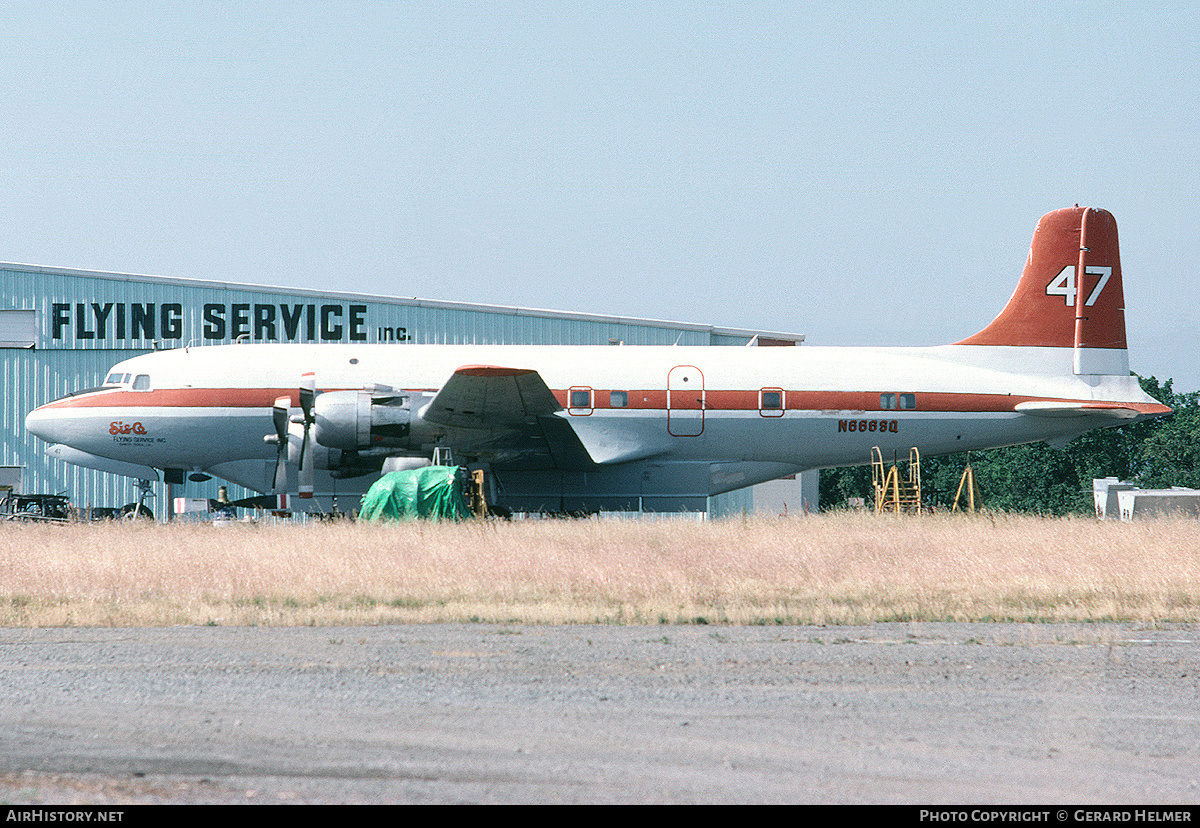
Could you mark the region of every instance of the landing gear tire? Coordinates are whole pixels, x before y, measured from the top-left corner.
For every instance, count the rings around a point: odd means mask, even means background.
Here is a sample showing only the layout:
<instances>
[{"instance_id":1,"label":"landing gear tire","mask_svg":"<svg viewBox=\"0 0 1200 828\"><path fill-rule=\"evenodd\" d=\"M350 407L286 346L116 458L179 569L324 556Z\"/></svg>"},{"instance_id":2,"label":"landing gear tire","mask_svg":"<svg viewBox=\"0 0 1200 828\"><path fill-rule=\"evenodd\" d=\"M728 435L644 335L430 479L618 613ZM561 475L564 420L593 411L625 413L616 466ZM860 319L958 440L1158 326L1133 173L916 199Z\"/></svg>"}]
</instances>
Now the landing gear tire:
<instances>
[{"instance_id":1,"label":"landing gear tire","mask_svg":"<svg viewBox=\"0 0 1200 828\"><path fill-rule=\"evenodd\" d=\"M139 506L135 503L130 503L120 508L120 517L124 520L153 520L154 517L152 511L144 505Z\"/></svg>"}]
</instances>

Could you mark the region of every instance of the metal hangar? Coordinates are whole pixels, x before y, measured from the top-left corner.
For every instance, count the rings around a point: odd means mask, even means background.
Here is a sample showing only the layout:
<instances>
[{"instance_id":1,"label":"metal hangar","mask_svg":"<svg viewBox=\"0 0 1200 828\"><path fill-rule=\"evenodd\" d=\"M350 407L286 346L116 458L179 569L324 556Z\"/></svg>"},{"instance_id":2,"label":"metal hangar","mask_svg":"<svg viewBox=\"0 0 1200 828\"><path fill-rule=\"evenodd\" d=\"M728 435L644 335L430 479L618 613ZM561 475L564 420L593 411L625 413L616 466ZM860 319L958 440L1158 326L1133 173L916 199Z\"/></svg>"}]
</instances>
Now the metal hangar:
<instances>
[{"instance_id":1,"label":"metal hangar","mask_svg":"<svg viewBox=\"0 0 1200 828\"><path fill-rule=\"evenodd\" d=\"M313 291L231 283L0 263L0 348L3 352L3 402L0 406L0 488L20 492L67 493L78 507L119 507L134 500L136 480L75 465L47 456L44 444L24 430L24 416L39 404L101 383L108 368L120 360L154 349L238 342L354 343L517 344L700 345L712 346L799 345L804 336L654 320L428 300ZM764 511L816 509L816 472L801 480L765 484L758 498L749 489L709 498L707 512L714 515ZM215 497L218 480L156 487L154 513L165 516L169 497Z\"/></svg>"}]
</instances>

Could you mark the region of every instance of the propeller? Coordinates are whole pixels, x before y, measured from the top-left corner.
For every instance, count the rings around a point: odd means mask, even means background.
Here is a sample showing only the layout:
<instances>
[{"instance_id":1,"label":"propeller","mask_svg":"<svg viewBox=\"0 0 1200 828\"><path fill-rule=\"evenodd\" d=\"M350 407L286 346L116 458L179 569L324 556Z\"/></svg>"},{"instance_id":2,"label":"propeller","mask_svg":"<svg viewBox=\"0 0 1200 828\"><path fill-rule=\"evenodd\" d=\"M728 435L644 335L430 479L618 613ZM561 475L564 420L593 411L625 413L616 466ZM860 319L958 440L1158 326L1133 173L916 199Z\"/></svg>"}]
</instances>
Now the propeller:
<instances>
[{"instance_id":1,"label":"propeller","mask_svg":"<svg viewBox=\"0 0 1200 828\"><path fill-rule=\"evenodd\" d=\"M263 436L265 442L277 446L277 457L273 485L275 493L283 493L287 485L287 464L289 457L289 440L290 422L303 426L303 434L298 461L299 497L312 498L314 489L314 454L312 438L312 427L315 423L314 404L316 393L314 372L302 374L299 390L300 414L290 417L291 395L280 396L275 400L272 410L274 433Z\"/></svg>"},{"instance_id":2,"label":"propeller","mask_svg":"<svg viewBox=\"0 0 1200 828\"><path fill-rule=\"evenodd\" d=\"M315 422L314 405L316 395L315 386L315 373L309 372L302 375L299 391L301 414L297 421L303 424L303 438L299 463L299 480L298 495L302 498L312 498L314 490L314 460L311 430Z\"/></svg>"},{"instance_id":3,"label":"propeller","mask_svg":"<svg viewBox=\"0 0 1200 828\"><path fill-rule=\"evenodd\" d=\"M275 434L264 435L264 442L277 446L277 459L273 485L274 491L278 493L283 491L287 481L288 425L291 400L290 396L281 396L275 400L272 411Z\"/></svg>"}]
</instances>

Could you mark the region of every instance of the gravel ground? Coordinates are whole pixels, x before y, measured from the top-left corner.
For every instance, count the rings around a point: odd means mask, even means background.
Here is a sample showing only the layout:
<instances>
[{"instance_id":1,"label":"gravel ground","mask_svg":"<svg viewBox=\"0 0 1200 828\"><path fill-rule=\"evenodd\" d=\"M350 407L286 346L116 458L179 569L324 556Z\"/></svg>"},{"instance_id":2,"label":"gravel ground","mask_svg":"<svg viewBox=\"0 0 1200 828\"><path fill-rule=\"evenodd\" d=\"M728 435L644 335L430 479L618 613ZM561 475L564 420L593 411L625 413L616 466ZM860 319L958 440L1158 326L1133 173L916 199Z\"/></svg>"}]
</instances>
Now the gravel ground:
<instances>
[{"instance_id":1,"label":"gravel ground","mask_svg":"<svg viewBox=\"0 0 1200 828\"><path fill-rule=\"evenodd\" d=\"M893 624L858 627L676 627L431 625L347 628L73 628L0 630L0 800L11 804L260 803L739 803L1143 804L1196 802L1200 794L1200 629L1145 629L1127 625Z\"/></svg>"}]
</instances>

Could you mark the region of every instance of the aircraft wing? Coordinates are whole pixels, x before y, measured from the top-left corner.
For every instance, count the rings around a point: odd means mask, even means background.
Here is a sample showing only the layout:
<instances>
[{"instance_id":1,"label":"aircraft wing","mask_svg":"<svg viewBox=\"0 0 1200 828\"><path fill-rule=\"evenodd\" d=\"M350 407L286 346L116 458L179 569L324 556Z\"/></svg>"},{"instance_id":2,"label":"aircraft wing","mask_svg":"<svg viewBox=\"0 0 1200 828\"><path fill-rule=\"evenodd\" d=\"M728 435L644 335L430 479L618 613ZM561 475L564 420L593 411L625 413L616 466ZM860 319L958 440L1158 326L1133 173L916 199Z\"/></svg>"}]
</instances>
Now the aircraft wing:
<instances>
[{"instance_id":1,"label":"aircraft wing","mask_svg":"<svg viewBox=\"0 0 1200 828\"><path fill-rule=\"evenodd\" d=\"M533 424L538 417L555 413L562 408L536 370L484 365L469 365L458 368L433 399L424 412L424 418L429 422L454 428L501 430L518 428Z\"/></svg>"},{"instance_id":2,"label":"aircraft wing","mask_svg":"<svg viewBox=\"0 0 1200 828\"><path fill-rule=\"evenodd\" d=\"M561 468L582 468L643 458L662 453L667 448L656 443L647 443L615 424L575 423L555 415L564 409L536 370L487 365L469 365L458 368L423 412L427 421L455 430L450 444L457 450L491 457L493 461L512 466L548 464Z\"/></svg>"},{"instance_id":3,"label":"aircraft wing","mask_svg":"<svg viewBox=\"0 0 1200 828\"><path fill-rule=\"evenodd\" d=\"M554 415L563 408L536 370L489 365L466 365L456 370L422 413L425 421L448 428L447 444L465 454L488 458L495 464L515 468L579 468L593 465L593 461L569 423Z\"/></svg>"}]
</instances>

